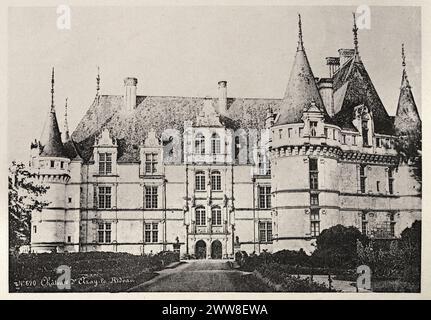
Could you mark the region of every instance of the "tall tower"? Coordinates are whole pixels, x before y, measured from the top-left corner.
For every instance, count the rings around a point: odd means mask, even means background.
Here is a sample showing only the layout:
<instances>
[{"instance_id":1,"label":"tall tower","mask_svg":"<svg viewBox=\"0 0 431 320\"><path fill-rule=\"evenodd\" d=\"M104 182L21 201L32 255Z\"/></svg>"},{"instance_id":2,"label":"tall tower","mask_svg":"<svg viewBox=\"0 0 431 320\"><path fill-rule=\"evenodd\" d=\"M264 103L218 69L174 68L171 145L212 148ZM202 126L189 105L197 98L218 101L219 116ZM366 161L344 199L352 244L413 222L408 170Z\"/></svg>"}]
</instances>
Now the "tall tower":
<instances>
[{"instance_id":1,"label":"tall tower","mask_svg":"<svg viewBox=\"0 0 431 320\"><path fill-rule=\"evenodd\" d=\"M51 105L41 138L38 144L32 144L32 169L36 173L39 183L49 186L48 192L44 195L44 200L50 203L40 212L33 212L32 216L31 245L32 252L42 252L63 251L66 239L66 185L70 178L70 172L69 168L70 160L67 156L61 139L61 135L57 120L54 102L54 69L53 67L51 82Z\"/></svg>"},{"instance_id":2,"label":"tall tower","mask_svg":"<svg viewBox=\"0 0 431 320\"><path fill-rule=\"evenodd\" d=\"M278 251L283 249L312 251L314 239L324 227L330 216L337 216L337 209L328 209L329 205L339 202L337 193L328 191L337 189L336 179L331 179L337 172L337 161L335 144L339 141L333 140L330 145L326 143L325 128L326 124L330 119L326 111L305 52L302 35L301 17L299 15L298 26L298 45L285 96L280 106L280 110L272 130L271 153L272 166L273 222L273 250Z\"/></svg>"}]
</instances>

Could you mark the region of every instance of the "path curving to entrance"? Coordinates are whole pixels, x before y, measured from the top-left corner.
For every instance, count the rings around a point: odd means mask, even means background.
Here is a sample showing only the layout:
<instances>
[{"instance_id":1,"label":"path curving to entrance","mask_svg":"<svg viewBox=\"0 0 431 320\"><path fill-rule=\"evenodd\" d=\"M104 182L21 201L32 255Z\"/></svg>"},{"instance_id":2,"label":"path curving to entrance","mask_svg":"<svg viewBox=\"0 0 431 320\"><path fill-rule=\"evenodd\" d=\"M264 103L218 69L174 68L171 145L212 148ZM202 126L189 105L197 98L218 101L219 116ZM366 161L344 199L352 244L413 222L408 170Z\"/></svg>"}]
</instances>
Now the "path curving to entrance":
<instances>
[{"instance_id":1,"label":"path curving to entrance","mask_svg":"<svg viewBox=\"0 0 431 320\"><path fill-rule=\"evenodd\" d=\"M250 273L239 271L232 268L227 260L189 260L175 268L162 270L158 276L149 281L135 287L130 290L136 292L142 291L151 292L270 292L273 290L259 280Z\"/></svg>"}]
</instances>

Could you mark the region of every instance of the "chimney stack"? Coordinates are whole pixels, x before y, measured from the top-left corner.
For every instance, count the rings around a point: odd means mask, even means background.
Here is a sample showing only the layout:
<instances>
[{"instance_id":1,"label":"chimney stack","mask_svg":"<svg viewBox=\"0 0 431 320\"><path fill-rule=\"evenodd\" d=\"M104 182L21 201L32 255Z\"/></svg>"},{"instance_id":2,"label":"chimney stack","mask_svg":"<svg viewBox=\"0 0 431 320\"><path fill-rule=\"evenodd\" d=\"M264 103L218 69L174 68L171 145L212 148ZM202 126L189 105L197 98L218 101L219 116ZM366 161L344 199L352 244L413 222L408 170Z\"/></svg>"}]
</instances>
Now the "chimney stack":
<instances>
[{"instance_id":1,"label":"chimney stack","mask_svg":"<svg viewBox=\"0 0 431 320\"><path fill-rule=\"evenodd\" d=\"M339 54L340 62L340 66L343 66L346 61L347 61L354 56L355 52L355 49L340 49L338 50Z\"/></svg>"},{"instance_id":2,"label":"chimney stack","mask_svg":"<svg viewBox=\"0 0 431 320\"><path fill-rule=\"evenodd\" d=\"M124 79L125 92L124 95L124 106L125 110L130 111L136 108L136 98L137 82L138 82L137 78L129 77L128 77Z\"/></svg>"},{"instance_id":3,"label":"chimney stack","mask_svg":"<svg viewBox=\"0 0 431 320\"><path fill-rule=\"evenodd\" d=\"M227 110L227 81L219 81L218 84L218 110L219 114L224 115L226 114Z\"/></svg>"},{"instance_id":4,"label":"chimney stack","mask_svg":"<svg viewBox=\"0 0 431 320\"><path fill-rule=\"evenodd\" d=\"M328 65L329 69L329 77L332 78L334 74L338 71L340 64L340 58L338 57L326 57L326 64Z\"/></svg>"}]
</instances>

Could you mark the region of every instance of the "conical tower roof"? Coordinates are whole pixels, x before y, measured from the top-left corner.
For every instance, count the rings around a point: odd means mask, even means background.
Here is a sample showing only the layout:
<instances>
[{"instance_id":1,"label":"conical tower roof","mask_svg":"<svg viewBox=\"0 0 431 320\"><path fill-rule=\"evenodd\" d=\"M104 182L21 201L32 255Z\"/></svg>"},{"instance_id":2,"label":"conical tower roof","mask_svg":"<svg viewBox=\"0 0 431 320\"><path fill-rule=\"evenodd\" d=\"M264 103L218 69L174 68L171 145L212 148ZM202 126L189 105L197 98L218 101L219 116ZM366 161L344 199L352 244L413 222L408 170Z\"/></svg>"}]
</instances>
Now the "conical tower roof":
<instances>
[{"instance_id":1,"label":"conical tower roof","mask_svg":"<svg viewBox=\"0 0 431 320\"><path fill-rule=\"evenodd\" d=\"M300 123L305 108L306 108L314 101L316 105L325 115L325 120L330 120L329 116L326 111L321 97L316 84L315 79L308 60L303 44L302 35L301 18L299 14L299 40L294 62L291 71L289 80L284 97L280 105L279 113L280 115L275 125L280 125L290 123Z\"/></svg>"},{"instance_id":2,"label":"conical tower roof","mask_svg":"<svg viewBox=\"0 0 431 320\"><path fill-rule=\"evenodd\" d=\"M408 79L405 64L404 45L402 45L402 64L403 68L401 84L400 93L398 103L397 110L394 122L395 129L398 134L403 134L414 131L420 129L421 125L421 121Z\"/></svg>"},{"instance_id":3,"label":"conical tower roof","mask_svg":"<svg viewBox=\"0 0 431 320\"><path fill-rule=\"evenodd\" d=\"M59 128L56 115L54 103L54 67L52 70L52 76L51 85L52 83L51 92L51 108L46 121L44 129L41 136L40 143L40 156L53 157L65 157L64 149L61 138L61 134Z\"/></svg>"}]
</instances>

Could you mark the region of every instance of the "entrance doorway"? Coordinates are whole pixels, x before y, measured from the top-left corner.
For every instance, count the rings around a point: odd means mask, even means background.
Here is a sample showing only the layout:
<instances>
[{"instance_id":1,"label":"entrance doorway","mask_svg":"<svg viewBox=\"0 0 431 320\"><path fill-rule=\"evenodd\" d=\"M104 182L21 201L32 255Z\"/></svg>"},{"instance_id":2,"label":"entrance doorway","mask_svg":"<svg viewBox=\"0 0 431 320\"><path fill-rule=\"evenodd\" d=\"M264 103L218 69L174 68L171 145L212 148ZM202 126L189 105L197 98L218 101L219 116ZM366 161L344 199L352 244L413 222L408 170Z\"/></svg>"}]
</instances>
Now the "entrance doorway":
<instances>
[{"instance_id":1,"label":"entrance doorway","mask_svg":"<svg viewBox=\"0 0 431 320\"><path fill-rule=\"evenodd\" d=\"M211 258L214 259L222 259L222 245L220 241L216 240L212 242L211 247Z\"/></svg>"},{"instance_id":2,"label":"entrance doorway","mask_svg":"<svg viewBox=\"0 0 431 320\"><path fill-rule=\"evenodd\" d=\"M205 241L201 240L200 240L196 242L195 250L195 254L197 259L206 259L206 245Z\"/></svg>"}]
</instances>

